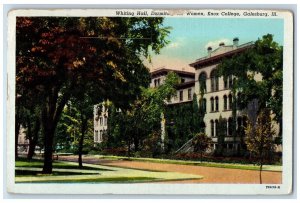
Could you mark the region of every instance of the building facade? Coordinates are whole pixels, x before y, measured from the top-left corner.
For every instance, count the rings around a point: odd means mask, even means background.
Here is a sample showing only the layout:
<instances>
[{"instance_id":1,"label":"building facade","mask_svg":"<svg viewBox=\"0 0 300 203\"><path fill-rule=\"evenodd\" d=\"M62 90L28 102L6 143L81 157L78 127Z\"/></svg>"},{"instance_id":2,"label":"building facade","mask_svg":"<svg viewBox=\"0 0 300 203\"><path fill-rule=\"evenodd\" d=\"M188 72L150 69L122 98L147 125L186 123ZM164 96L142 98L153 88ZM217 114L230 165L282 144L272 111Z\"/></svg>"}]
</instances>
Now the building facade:
<instances>
[{"instance_id":1,"label":"building facade","mask_svg":"<svg viewBox=\"0 0 300 203\"><path fill-rule=\"evenodd\" d=\"M218 77L217 71L217 67L224 59L229 58L235 55L243 52L253 46L252 42L239 45L239 39L234 37L232 45L226 45L221 42L218 48L214 50L210 47L207 48L207 55L198 59L190 64L189 65L195 69L195 72L189 72L182 70L176 70L164 68L164 67L151 72L151 82L149 85L154 88L163 84L168 73L172 71L176 73L180 77L181 83L176 86L177 93L168 103L168 105L179 105L182 103L192 102L194 92L197 97L197 101L202 101L201 108L204 108L205 113L204 118L205 133L207 136L212 138L212 149L216 149L218 144L218 132L219 122L222 117L222 122L226 121L226 134L224 138L223 148L229 151L232 151L243 148L243 126L246 126L246 110L237 108L236 116L237 120L234 121L232 117L233 97L231 90L234 81L234 77L230 76L226 78L222 77ZM102 134L107 131L107 111L103 111L100 116L94 116L95 123L94 139L96 143L102 142ZM260 80L262 79L260 75L255 75L255 80ZM236 126L237 137L233 135L234 131L233 127ZM241 96L238 92L237 99ZM103 124L101 124L101 117L103 120ZM236 121L235 125L232 123ZM97 117L99 120L95 120Z\"/></svg>"},{"instance_id":2,"label":"building facade","mask_svg":"<svg viewBox=\"0 0 300 203\"><path fill-rule=\"evenodd\" d=\"M191 67L195 68L195 90L198 100L201 98L200 88L204 92L203 97L206 113L204 117L205 129L205 133L212 138L213 144L213 148L216 149L218 138L217 138L219 119L226 119L227 123L227 133L224 140L226 149L231 150L239 149L242 137L233 137L233 130L231 126L233 126L232 109L233 97L231 93L231 87L232 87L234 78L231 75L227 78L217 76L217 67L221 62L224 59L240 53L252 47L253 43L251 42L240 45L238 43L239 39L234 37L232 45L226 45L221 42L218 48L214 50L210 47L207 48L207 56L201 58L190 64ZM246 119L246 112L239 109L237 112L237 128L241 129L240 127L245 125Z\"/></svg>"}]
</instances>

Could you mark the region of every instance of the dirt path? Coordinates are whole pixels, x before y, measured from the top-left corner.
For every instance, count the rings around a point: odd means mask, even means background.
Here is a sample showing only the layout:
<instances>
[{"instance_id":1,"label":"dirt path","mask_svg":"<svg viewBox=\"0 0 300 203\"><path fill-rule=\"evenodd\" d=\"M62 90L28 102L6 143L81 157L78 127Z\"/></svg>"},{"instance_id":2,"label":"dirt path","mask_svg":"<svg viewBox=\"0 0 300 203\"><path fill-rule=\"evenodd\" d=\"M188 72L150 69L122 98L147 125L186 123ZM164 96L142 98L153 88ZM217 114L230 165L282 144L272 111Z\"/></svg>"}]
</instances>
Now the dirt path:
<instances>
[{"instance_id":1,"label":"dirt path","mask_svg":"<svg viewBox=\"0 0 300 203\"><path fill-rule=\"evenodd\" d=\"M259 171L249 170L233 169L210 167L197 166L174 164L168 164L145 162L132 161L116 160L108 160L89 157L83 157L83 160L85 163L98 164L110 166L116 166L129 168L140 169L156 170L161 171L178 172L182 173L200 175L204 176L204 178L199 180L172 181L172 183L238 183L259 184ZM282 184L282 172L262 171L262 179L264 184ZM77 161L77 156L65 156L63 157L59 157L59 160L72 161Z\"/></svg>"}]
</instances>

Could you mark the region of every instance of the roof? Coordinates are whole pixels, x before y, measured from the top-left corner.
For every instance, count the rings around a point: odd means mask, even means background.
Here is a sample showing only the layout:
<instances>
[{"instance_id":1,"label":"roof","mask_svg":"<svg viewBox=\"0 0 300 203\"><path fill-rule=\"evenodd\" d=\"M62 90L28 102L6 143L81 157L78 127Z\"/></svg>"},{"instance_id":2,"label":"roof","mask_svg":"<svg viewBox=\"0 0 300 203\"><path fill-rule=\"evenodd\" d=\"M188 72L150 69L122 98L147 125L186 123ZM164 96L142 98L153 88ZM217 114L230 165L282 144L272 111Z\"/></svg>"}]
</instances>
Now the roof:
<instances>
[{"instance_id":1,"label":"roof","mask_svg":"<svg viewBox=\"0 0 300 203\"><path fill-rule=\"evenodd\" d=\"M180 76L190 77L193 78L195 77L195 73L189 72L187 71L177 70L162 68L157 70L156 70L150 73L151 75L151 77L155 77L161 75L166 75L167 73L172 71L176 73Z\"/></svg>"},{"instance_id":2,"label":"roof","mask_svg":"<svg viewBox=\"0 0 300 203\"><path fill-rule=\"evenodd\" d=\"M246 43L239 46L237 48L230 51L213 56L209 57L210 56L206 56L196 60L196 61L190 64L189 65L195 68L200 68L204 66L212 64L217 63L221 60L225 58L227 58L232 56L235 54L245 51L245 50L250 48L253 47L253 42L248 42L250 43ZM215 51L219 49L218 47Z\"/></svg>"}]
</instances>

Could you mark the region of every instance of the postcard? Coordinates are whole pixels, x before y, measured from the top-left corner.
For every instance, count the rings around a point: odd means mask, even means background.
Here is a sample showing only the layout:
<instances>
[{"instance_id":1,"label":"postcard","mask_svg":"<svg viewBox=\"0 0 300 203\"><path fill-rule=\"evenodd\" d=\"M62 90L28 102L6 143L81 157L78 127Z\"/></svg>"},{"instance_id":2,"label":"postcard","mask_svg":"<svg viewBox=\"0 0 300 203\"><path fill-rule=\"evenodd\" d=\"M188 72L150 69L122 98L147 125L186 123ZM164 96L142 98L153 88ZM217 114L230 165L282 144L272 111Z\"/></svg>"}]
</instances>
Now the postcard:
<instances>
[{"instance_id":1,"label":"postcard","mask_svg":"<svg viewBox=\"0 0 300 203\"><path fill-rule=\"evenodd\" d=\"M192 10L168 9L25 9L9 11L8 20L8 59L7 74L8 78L7 113L7 191L12 193L33 194L176 194L279 195L290 194L293 189L293 54L293 12L286 10L199 9Z\"/></svg>"}]
</instances>

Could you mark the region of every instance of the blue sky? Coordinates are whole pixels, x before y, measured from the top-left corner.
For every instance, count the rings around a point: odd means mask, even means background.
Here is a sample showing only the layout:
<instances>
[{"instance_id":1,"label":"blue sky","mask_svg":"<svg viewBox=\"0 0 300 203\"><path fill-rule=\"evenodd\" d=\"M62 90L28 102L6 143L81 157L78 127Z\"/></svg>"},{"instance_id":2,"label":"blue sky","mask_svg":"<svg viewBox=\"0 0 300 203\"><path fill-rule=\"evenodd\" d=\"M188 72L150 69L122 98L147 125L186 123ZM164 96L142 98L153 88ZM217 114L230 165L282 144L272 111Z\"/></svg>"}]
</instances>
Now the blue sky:
<instances>
[{"instance_id":1,"label":"blue sky","mask_svg":"<svg viewBox=\"0 0 300 203\"><path fill-rule=\"evenodd\" d=\"M167 39L170 40L170 44L161 50L160 55L152 55L152 64L147 65L151 70L164 66L167 68L172 68L188 70L192 70L188 64L194 61L198 58L205 56L207 52L206 49L210 45L214 49L218 47L219 42L223 42L227 45L232 45L232 40L235 36L239 38L239 44L255 41L259 38L268 33L273 34L275 41L282 45L283 45L283 34L284 32L283 27L284 23L282 19L276 19L234 18L179 18L165 18L164 25L173 27L170 34Z\"/></svg>"}]
</instances>

